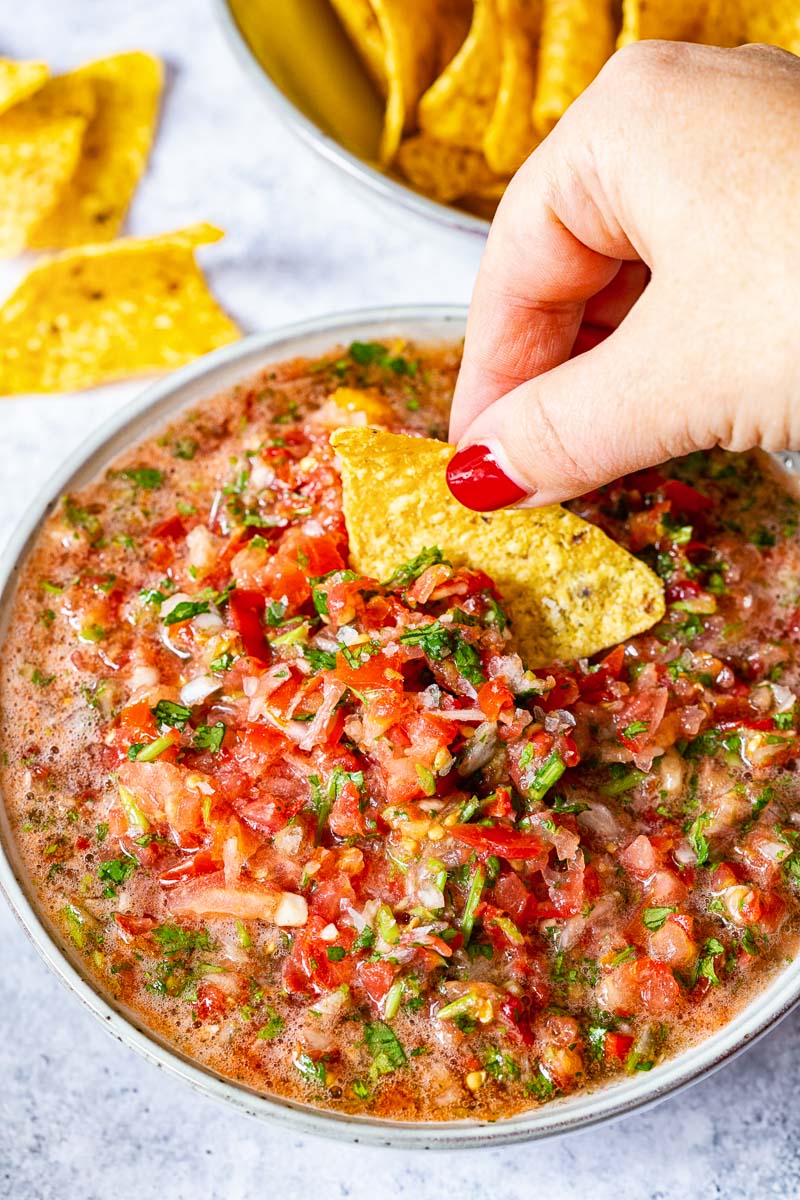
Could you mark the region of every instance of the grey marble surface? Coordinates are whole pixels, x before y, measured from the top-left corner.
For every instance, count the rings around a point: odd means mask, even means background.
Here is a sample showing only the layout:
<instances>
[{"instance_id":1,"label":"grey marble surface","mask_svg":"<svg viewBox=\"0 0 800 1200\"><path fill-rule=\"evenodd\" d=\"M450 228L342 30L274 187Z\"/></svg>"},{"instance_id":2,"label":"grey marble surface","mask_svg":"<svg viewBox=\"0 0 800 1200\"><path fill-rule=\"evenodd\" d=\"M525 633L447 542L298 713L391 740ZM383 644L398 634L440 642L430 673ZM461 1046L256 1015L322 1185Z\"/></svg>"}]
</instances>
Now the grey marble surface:
<instances>
[{"instance_id":1,"label":"grey marble surface","mask_svg":"<svg viewBox=\"0 0 800 1200\"><path fill-rule=\"evenodd\" d=\"M44 968L4 904L0 903L0 1197L18 1200L97 1200L133 1195L174 1200L249 1200L256 1197L297 1198L491 1197L500 1200L537 1196L546 1200L767 1199L800 1197L796 1079L800 1055L800 1015L793 1016L756 1047L710 1079L650 1112L615 1125L545 1145L443 1154L366 1149L295 1136L250 1120L195 1095L110 1039ZM46 58L58 69L116 50L144 47L164 56L169 66L169 84L152 168L139 190L127 228L134 233L157 232L202 219L221 224L229 236L203 254L214 289L247 330L266 329L301 317L373 303L468 300L481 243L421 224L352 187L292 139L263 108L235 66L205 0L1 0L0 55ZM63 457L139 387L123 385L75 397L3 400L0 446L0 543ZM4 293L21 273L23 263L1 265L0 288Z\"/></svg>"}]
</instances>

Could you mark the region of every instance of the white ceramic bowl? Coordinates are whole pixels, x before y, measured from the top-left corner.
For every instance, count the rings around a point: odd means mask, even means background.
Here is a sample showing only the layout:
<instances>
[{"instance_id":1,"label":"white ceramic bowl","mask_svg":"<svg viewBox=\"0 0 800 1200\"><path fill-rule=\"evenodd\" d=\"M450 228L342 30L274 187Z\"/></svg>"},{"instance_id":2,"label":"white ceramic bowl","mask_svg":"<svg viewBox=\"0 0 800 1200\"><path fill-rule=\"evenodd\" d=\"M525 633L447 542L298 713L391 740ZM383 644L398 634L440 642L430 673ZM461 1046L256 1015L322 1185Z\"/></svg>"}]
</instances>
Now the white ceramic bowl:
<instances>
[{"instance_id":1,"label":"white ceramic bowl","mask_svg":"<svg viewBox=\"0 0 800 1200\"><path fill-rule=\"evenodd\" d=\"M546 1138L607 1121L652 1104L718 1068L775 1025L800 999L800 961L789 966L745 1009L709 1039L649 1072L555 1102L500 1122L401 1123L323 1111L291 1101L263 1096L193 1062L143 1025L136 1015L105 995L71 946L43 915L11 834L4 806L0 802L0 886L37 951L71 991L117 1039L202 1092L225 1101L247 1114L284 1124L297 1131L374 1144L451 1149ZM298 355L320 355L335 344L401 335L427 343L455 339L463 335L465 309L433 306L359 311L308 321L226 347L157 382L92 435L58 472L26 514L0 565L0 637L4 637L18 573L43 521L61 495L96 478L121 450L146 438L184 408L256 373L264 365Z\"/></svg>"}]
</instances>

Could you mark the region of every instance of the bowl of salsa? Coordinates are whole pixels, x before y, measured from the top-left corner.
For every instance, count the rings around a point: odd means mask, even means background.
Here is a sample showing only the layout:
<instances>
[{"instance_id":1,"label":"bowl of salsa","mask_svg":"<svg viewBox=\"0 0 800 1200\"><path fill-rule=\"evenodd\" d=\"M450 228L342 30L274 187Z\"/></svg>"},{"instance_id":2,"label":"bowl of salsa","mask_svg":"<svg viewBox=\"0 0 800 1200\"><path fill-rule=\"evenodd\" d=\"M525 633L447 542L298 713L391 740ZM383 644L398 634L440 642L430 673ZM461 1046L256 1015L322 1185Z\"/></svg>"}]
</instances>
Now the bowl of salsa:
<instances>
[{"instance_id":1,"label":"bowl of salsa","mask_svg":"<svg viewBox=\"0 0 800 1200\"><path fill-rule=\"evenodd\" d=\"M547 1137L618 1116L664 1097L722 1064L792 1009L800 992L796 953L800 908L797 691L800 686L799 510L788 477L765 456L704 452L610 484L568 506L652 567L664 584L666 614L652 629L590 658L531 667L519 655L500 591L487 573L445 560L434 544L378 581L351 570L332 430L361 423L444 440L466 312L438 307L357 312L315 321L228 347L159 382L85 443L27 514L4 559L0 683L0 885L41 955L117 1037L200 1090L297 1130L384 1144L451 1147Z\"/></svg>"}]
</instances>

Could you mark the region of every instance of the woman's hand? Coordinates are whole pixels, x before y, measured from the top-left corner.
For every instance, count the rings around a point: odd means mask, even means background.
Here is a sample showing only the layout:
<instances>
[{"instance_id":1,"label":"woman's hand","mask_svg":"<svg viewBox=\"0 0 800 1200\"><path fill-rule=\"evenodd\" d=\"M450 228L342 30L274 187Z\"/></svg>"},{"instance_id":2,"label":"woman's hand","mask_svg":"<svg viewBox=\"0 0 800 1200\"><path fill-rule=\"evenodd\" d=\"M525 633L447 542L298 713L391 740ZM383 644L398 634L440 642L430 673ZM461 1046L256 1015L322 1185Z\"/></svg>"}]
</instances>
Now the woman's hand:
<instances>
[{"instance_id":1,"label":"woman's hand","mask_svg":"<svg viewBox=\"0 0 800 1200\"><path fill-rule=\"evenodd\" d=\"M498 209L476 283L449 430L458 447L448 475L455 496L469 507L487 510L514 503L547 504L565 500L628 472L707 447L786 449L800 447L800 59L771 47L753 46L731 50L650 40L619 51L513 179Z\"/></svg>"}]
</instances>

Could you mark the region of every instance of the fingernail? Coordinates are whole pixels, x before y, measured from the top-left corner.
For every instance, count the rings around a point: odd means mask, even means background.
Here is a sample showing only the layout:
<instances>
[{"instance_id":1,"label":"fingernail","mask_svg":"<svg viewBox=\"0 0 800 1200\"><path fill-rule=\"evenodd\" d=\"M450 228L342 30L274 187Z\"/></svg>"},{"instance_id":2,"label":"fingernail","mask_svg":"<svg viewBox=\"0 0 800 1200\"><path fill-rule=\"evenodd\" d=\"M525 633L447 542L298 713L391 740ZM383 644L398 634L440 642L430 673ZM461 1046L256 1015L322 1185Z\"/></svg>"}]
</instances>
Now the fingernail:
<instances>
[{"instance_id":1,"label":"fingernail","mask_svg":"<svg viewBox=\"0 0 800 1200\"><path fill-rule=\"evenodd\" d=\"M457 452L451 460L447 469L447 482L453 496L463 505L473 510L482 512L491 511L515 504L533 493L517 485L500 466L494 453L489 446L479 443L467 447Z\"/></svg>"}]
</instances>

